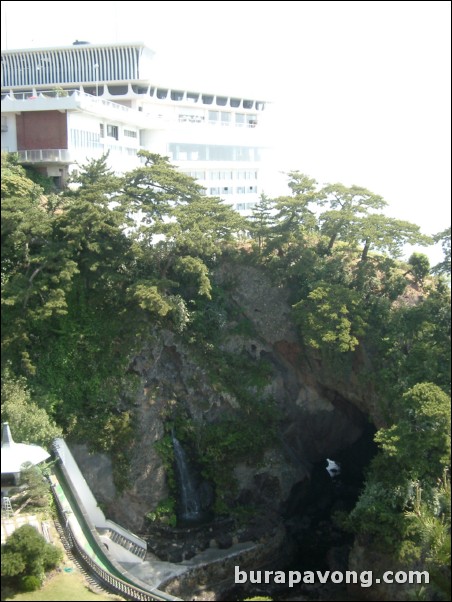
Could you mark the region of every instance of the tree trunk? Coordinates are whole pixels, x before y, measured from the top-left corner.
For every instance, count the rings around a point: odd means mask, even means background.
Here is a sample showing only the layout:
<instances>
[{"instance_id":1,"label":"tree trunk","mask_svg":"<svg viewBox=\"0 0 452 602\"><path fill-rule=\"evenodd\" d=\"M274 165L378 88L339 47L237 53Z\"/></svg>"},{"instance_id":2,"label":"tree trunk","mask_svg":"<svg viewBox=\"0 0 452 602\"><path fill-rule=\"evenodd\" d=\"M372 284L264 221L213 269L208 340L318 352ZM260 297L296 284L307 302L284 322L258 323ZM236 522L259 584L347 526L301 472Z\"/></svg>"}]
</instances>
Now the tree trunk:
<instances>
[{"instance_id":1,"label":"tree trunk","mask_svg":"<svg viewBox=\"0 0 452 602\"><path fill-rule=\"evenodd\" d=\"M364 262L367 260L371 242L368 240L366 240L365 243L361 257L360 261L363 262Z\"/></svg>"},{"instance_id":2,"label":"tree trunk","mask_svg":"<svg viewBox=\"0 0 452 602\"><path fill-rule=\"evenodd\" d=\"M338 235L338 234L337 230L330 238L328 245L327 250L328 255L330 255L333 247Z\"/></svg>"}]
</instances>

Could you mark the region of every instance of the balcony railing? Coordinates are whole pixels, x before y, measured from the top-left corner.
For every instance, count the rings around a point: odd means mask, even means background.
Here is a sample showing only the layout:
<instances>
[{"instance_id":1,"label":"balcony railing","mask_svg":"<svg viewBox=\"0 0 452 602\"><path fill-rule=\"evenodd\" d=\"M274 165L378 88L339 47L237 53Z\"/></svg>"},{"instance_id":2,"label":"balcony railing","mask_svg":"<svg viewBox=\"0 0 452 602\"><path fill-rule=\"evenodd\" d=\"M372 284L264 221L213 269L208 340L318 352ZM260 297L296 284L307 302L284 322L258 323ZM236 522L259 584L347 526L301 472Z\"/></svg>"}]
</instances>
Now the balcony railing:
<instances>
[{"instance_id":1,"label":"balcony railing","mask_svg":"<svg viewBox=\"0 0 452 602\"><path fill-rule=\"evenodd\" d=\"M14 112L28 110L69 110L80 109L117 120L136 123L140 127L144 129L162 128L180 123L191 125L207 125L219 128L255 128L258 124L257 118L249 115L243 123L235 120L224 121L220 119L209 119L202 115L196 115L182 112L175 116L172 112L163 115L157 105L150 113L145 106L144 110L132 108L109 100L76 90L46 91L36 92L31 91L2 94L2 110Z\"/></svg>"},{"instance_id":2,"label":"balcony railing","mask_svg":"<svg viewBox=\"0 0 452 602\"><path fill-rule=\"evenodd\" d=\"M60 163L70 163L72 162L70 150L65 149L38 149L34 150L21 150L17 151L20 163L37 163L41 162Z\"/></svg>"}]
</instances>

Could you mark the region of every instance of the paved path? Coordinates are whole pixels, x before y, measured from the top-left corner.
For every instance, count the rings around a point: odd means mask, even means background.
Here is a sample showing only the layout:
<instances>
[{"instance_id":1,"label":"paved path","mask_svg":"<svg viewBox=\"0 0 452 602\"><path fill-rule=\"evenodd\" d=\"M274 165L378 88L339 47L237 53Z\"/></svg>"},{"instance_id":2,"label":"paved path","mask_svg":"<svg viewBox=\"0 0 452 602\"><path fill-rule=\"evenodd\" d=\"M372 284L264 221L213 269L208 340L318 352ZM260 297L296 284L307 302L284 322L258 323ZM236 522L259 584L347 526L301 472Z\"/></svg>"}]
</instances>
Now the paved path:
<instances>
[{"instance_id":1,"label":"paved path","mask_svg":"<svg viewBox=\"0 0 452 602\"><path fill-rule=\"evenodd\" d=\"M36 528L41 535L42 535L41 521L36 516L31 514L25 515L21 515L4 518L2 516L1 523L1 543L4 544L6 540L15 530L24 525L27 524L31 525Z\"/></svg>"}]
</instances>

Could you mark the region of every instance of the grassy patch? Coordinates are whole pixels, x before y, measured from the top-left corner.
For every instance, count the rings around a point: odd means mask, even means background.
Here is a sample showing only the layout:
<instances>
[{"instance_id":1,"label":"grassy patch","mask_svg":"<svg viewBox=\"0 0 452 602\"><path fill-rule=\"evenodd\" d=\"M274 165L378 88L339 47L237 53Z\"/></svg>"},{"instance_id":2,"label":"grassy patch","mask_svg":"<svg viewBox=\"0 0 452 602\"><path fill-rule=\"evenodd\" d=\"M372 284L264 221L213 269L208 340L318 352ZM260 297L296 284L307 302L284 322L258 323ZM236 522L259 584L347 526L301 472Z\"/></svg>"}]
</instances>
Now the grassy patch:
<instances>
[{"instance_id":1,"label":"grassy patch","mask_svg":"<svg viewBox=\"0 0 452 602\"><path fill-rule=\"evenodd\" d=\"M41 589L37 591L18 594L11 597L1 598L7 601L21 602L56 601L88 601L125 600L117 596L107 594L99 595L92 592L87 588L83 576L77 571L69 573L62 572L55 574L47 580Z\"/></svg>"}]
</instances>

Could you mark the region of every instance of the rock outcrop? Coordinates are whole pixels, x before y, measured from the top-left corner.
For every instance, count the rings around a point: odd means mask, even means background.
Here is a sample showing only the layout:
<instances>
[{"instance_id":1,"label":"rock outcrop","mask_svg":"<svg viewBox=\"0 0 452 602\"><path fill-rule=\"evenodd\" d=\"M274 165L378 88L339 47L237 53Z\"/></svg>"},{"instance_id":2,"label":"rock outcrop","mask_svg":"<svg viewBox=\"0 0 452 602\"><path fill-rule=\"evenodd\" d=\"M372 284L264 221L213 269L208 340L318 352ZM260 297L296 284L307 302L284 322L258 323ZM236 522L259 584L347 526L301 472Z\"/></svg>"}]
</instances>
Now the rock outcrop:
<instances>
[{"instance_id":1,"label":"rock outcrop","mask_svg":"<svg viewBox=\"0 0 452 602\"><path fill-rule=\"evenodd\" d=\"M225 325L221 349L228 353L245 354L256 363L264 360L271 368L271 377L263 393L276 401L281 417L278 425L277 442L266 450L262 461L257 464L247 461L238 463L234 471L238 486L236 496L238 502L264 508L266 512L278 513L295 485L308 478L313 464L350 445L359 438L373 403L372 394L361 384L355 371L336 379L325 372L319 358L307 355L298 336L297 329L291 318L291 309L286 291L273 285L259 268L234 265L222 265L214 275L217 284L227 289L238 315L252 323L252 334L238 334L231 324ZM172 405L183 404L185 412L195 424L214 423L235 412L240 405L240 399L229 391L214 384L209 375L209 358L194 357L183 338L172 332L160 330L132 360L130 368L142 381L142 390L135 402L137 430L131 453L130 488L118 495L115 491L111 476L111 467L106 456L88 454L86 448L74 446L73 450L95 495L105 505L111 518L138 532L143 531L146 514L168 495L168 487L162 462L154 446L164 433L164 424Z\"/></svg>"}]
</instances>

